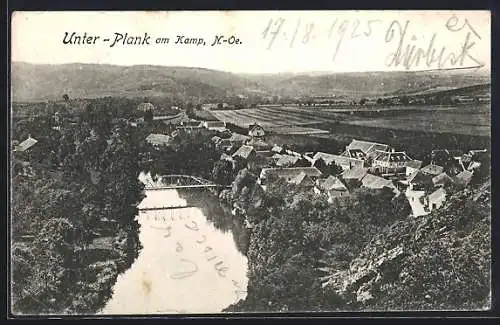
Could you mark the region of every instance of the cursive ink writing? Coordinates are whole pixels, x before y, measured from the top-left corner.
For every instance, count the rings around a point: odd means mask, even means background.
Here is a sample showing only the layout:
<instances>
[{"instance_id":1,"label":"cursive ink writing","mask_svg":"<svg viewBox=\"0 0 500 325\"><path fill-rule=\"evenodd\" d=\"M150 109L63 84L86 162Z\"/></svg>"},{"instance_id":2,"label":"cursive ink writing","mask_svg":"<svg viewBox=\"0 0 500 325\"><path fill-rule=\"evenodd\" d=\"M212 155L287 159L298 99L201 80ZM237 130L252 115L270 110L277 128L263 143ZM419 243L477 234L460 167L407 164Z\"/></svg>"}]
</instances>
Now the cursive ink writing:
<instances>
[{"instance_id":1,"label":"cursive ink writing","mask_svg":"<svg viewBox=\"0 0 500 325\"><path fill-rule=\"evenodd\" d=\"M186 224L185 223L185 227L189 229L194 231L198 231L199 229L197 223L195 221L191 221L194 226L193 227L189 226Z\"/></svg>"},{"instance_id":2,"label":"cursive ink writing","mask_svg":"<svg viewBox=\"0 0 500 325\"><path fill-rule=\"evenodd\" d=\"M409 36L408 29L410 22L408 19L403 26L398 20L392 21L385 35L385 43L396 42L397 46L396 50L388 55L385 62L387 67L397 67L402 65L407 71L412 68L419 67L422 62L429 68L436 67L440 69L448 65L455 67L464 67L466 59L474 62L478 67L484 64L478 60L470 53L475 44L471 39L472 35L476 32L469 31L466 33L465 38L459 53L448 52L444 45L439 49L435 46L437 33L433 34L426 48L421 48L410 42L417 40L417 36L413 35ZM453 29L456 23L451 26L448 19L447 26L448 29L452 28L454 32L462 30L465 24L459 29Z\"/></svg>"},{"instance_id":3,"label":"cursive ink writing","mask_svg":"<svg viewBox=\"0 0 500 325\"><path fill-rule=\"evenodd\" d=\"M182 258L181 257L180 261L183 262L190 264L192 267L193 268L189 271L186 271L173 274L169 277L172 279L183 279L189 277L193 275L199 270L198 265L194 262L193 261Z\"/></svg>"}]
</instances>

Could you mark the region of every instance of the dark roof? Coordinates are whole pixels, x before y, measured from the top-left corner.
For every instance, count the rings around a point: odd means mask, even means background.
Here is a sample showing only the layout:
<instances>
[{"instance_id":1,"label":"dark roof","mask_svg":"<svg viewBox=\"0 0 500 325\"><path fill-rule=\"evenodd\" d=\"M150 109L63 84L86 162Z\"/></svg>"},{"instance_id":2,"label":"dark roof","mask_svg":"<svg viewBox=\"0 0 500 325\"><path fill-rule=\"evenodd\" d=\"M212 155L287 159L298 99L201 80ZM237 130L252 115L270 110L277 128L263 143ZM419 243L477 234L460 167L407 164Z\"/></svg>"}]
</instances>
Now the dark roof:
<instances>
[{"instance_id":1,"label":"dark roof","mask_svg":"<svg viewBox=\"0 0 500 325\"><path fill-rule=\"evenodd\" d=\"M453 179L445 173L442 173L432 178L432 182L437 186L438 185L444 185L449 184L453 182Z\"/></svg>"},{"instance_id":2,"label":"dark roof","mask_svg":"<svg viewBox=\"0 0 500 325\"><path fill-rule=\"evenodd\" d=\"M421 169L422 172L435 176L441 174L444 170L444 168L440 166L433 164L429 164Z\"/></svg>"},{"instance_id":3,"label":"dark roof","mask_svg":"<svg viewBox=\"0 0 500 325\"><path fill-rule=\"evenodd\" d=\"M431 175L423 173L419 170L417 170L409 176L408 181L409 183L416 184L421 184L425 183L429 184L433 182L432 181Z\"/></svg>"},{"instance_id":4,"label":"dark roof","mask_svg":"<svg viewBox=\"0 0 500 325\"><path fill-rule=\"evenodd\" d=\"M366 157L366 154L360 149L348 149L341 155L347 156L353 158L362 159Z\"/></svg>"},{"instance_id":5,"label":"dark roof","mask_svg":"<svg viewBox=\"0 0 500 325\"><path fill-rule=\"evenodd\" d=\"M410 167L416 169L420 169L422 165L422 161L418 160L411 160L405 165L408 167Z\"/></svg>"},{"instance_id":6,"label":"dark roof","mask_svg":"<svg viewBox=\"0 0 500 325\"><path fill-rule=\"evenodd\" d=\"M379 161L394 162L404 162L409 161L412 159L404 152L386 152L378 151L379 154L377 155L375 159Z\"/></svg>"},{"instance_id":7,"label":"dark roof","mask_svg":"<svg viewBox=\"0 0 500 325\"><path fill-rule=\"evenodd\" d=\"M251 146L246 145L242 145L232 156L234 157L238 157L236 156L246 159L248 159L252 152L255 152L254 148Z\"/></svg>"}]
</instances>

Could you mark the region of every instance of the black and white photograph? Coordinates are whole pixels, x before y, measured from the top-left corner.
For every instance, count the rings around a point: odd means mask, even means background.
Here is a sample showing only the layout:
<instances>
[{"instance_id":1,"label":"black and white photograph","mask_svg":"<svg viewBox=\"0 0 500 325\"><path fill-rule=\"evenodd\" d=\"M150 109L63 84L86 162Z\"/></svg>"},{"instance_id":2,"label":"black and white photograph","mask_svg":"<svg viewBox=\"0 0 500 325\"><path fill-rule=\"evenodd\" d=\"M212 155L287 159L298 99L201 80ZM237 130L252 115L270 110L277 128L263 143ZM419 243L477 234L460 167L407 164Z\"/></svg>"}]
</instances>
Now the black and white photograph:
<instances>
[{"instance_id":1,"label":"black and white photograph","mask_svg":"<svg viewBox=\"0 0 500 325\"><path fill-rule=\"evenodd\" d=\"M251 313L441 311L487 311L492 308L491 249L491 11L436 10L270 11L14 11L11 22L10 117L9 309L12 316L24 316L217 315Z\"/></svg>"}]
</instances>

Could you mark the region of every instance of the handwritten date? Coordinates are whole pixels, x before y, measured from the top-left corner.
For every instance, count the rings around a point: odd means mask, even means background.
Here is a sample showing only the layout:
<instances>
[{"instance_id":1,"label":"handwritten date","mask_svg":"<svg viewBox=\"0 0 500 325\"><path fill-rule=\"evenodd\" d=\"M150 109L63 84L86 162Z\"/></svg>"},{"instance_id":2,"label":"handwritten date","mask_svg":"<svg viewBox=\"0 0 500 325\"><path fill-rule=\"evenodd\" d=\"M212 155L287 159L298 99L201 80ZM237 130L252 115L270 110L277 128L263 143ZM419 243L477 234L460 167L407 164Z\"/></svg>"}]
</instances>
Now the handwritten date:
<instances>
[{"instance_id":1,"label":"handwritten date","mask_svg":"<svg viewBox=\"0 0 500 325\"><path fill-rule=\"evenodd\" d=\"M328 27L318 26L313 22L303 23L300 18L290 24L284 18L280 17L276 19L270 19L266 27L262 32L262 39L268 40L267 49L271 49L278 39L288 43L289 48L293 48L298 43L305 45L315 40L320 39L333 42L335 48L331 60L335 60L343 42L350 37L352 39L371 36L376 22L377 23L382 20L370 20L362 21L360 20L334 19Z\"/></svg>"}]
</instances>

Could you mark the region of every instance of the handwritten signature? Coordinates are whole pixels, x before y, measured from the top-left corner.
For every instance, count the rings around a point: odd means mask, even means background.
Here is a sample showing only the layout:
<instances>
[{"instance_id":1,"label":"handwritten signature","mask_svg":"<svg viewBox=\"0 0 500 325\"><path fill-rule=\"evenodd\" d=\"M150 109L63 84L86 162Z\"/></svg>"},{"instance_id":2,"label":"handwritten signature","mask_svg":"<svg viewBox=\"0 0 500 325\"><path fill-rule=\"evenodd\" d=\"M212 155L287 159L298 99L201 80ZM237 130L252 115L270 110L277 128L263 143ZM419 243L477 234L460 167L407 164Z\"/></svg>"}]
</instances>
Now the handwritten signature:
<instances>
[{"instance_id":1,"label":"handwritten signature","mask_svg":"<svg viewBox=\"0 0 500 325\"><path fill-rule=\"evenodd\" d=\"M433 33L428 45L425 49L417 46L410 42L418 40L416 35L408 36L408 29L410 22L408 19L403 25L397 20L392 21L385 35L385 42L390 43L396 41L397 45L396 50L388 55L385 63L387 67L397 67L402 65L407 70L420 66L422 60L427 68L433 68L437 62L437 69L441 69L447 67L464 67L466 60L474 62L475 67L480 67L485 65L474 57L471 52L476 43L472 41L474 37L481 40L480 36L466 18L461 25L458 18L454 15L447 20L445 25L448 30L454 33L467 29L467 33L465 34L465 38L459 53L454 53L447 50L446 46L437 49L435 44L437 33Z\"/></svg>"}]
</instances>

